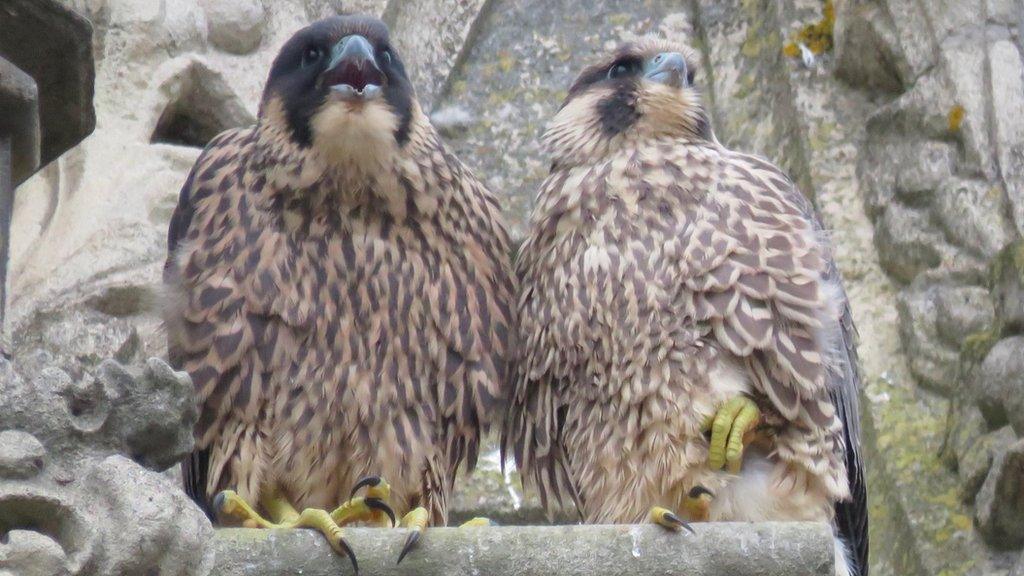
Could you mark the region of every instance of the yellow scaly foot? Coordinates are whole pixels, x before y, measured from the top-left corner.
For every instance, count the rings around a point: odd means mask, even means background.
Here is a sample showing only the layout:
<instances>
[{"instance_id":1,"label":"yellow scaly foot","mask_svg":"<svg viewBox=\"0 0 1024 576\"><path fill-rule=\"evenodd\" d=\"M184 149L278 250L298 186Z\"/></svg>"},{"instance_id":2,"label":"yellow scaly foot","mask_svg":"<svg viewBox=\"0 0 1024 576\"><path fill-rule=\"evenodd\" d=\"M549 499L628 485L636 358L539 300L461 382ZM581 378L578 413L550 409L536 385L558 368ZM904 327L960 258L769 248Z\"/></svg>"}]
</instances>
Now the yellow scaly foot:
<instances>
[{"instance_id":1,"label":"yellow scaly foot","mask_svg":"<svg viewBox=\"0 0 1024 576\"><path fill-rule=\"evenodd\" d=\"M401 562L404 558L412 549L419 540L429 521L429 513L424 507L417 507L405 515L400 523L400 527L410 528L411 532L407 538L396 564ZM459 528L495 526L496 522L484 517L475 517L461 524Z\"/></svg>"},{"instance_id":2,"label":"yellow scaly foot","mask_svg":"<svg viewBox=\"0 0 1024 576\"><path fill-rule=\"evenodd\" d=\"M396 522L394 512L385 502L390 496L391 489L387 481L378 476L370 476L360 480L353 487L350 495L350 499L331 512L332 519L339 525L345 525L357 522L365 522L372 525L381 526L394 526ZM362 487L366 487L365 496L357 497L356 494ZM385 518L391 522L385 522Z\"/></svg>"},{"instance_id":3,"label":"yellow scaly foot","mask_svg":"<svg viewBox=\"0 0 1024 576\"><path fill-rule=\"evenodd\" d=\"M727 465L729 472L734 474L740 471L745 447L753 440L754 433L761 421L761 411L753 400L745 396L739 396L726 401L714 415L708 418L704 423L703 429L705 433L710 431L711 435L709 450L709 467L713 470L718 470Z\"/></svg>"},{"instance_id":4,"label":"yellow scaly foot","mask_svg":"<svg viewBox=\"0 0 1024 576\"><path fill-rule=\"evenodd\" d=\"M685 529L693 534L693 531L689 524L684 521L677 515L668 509L654 505L650 510L648 514L648 520L652 523L659 525L673 531L677 531L681 529Z\"/></svg>"},{"instance_id":5,"label":"yellow scaly foot","mask_svg":"<svg viewBox=\"0 0 1024 576\"><path fill-rule=\"evenodd\" d=\"M396 563L399 564L419 540L423 531L426 527L429 519L429 513L424 507L417 507L406 514L402 519L400 523L400 527L410 528L411 530Z\"/></svg>"},{"instance_id":6,"label":"yellow scaly foot","mask_svg":"<svg viewBox=\"0 0 1024 576\"><path fill-rule=\"evenodd\" d=\"M220 515L233 517L242 521L246 526L270 529L287 529L312 528L322 533L327 539L331 547L340 555L349 557L353 566L354 573L358 575L358 564L355 554L344 539L341 527L332 519L330 514L324 510L308 508L299 513L285 498L275 495L269 495L261 499L264 508L274 517L274 521L268 520L255 511L253 507L232 490L226 490L217 494L213 501L213 507Z\"/></svg>"}]
</instances>

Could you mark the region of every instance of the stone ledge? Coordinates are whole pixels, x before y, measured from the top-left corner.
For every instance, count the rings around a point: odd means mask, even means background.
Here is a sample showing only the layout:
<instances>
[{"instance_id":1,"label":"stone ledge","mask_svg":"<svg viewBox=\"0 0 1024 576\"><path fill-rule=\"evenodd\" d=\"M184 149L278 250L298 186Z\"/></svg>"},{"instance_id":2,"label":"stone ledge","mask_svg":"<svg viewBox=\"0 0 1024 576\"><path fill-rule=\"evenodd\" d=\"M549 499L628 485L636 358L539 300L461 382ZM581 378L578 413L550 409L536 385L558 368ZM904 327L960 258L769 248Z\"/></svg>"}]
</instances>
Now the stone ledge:
<instances>
[{"instance_id":1,"label":"stone ledge","mask_svg":"<svg viewBox=\"0 0 1024 576\"><path fill-rule=\"evenodd\" d=\"M695 534L674 534L652 525L547 526L476 528L435 528L427 531L416 549L396 568L395 561L408 531L400 529L347 528L346 538L358 557L361 575L405 574L423 576L446 575L534 575L549 574L591 576L645 574L699 576L832 576L834 572L834 547L830 529L822 523L703 523L695 525ZM269 576L287 573L308 576L352 574L349 560L335 555L320 534L307 530L288 531L243 529L219 529L214 540L216 562L211 576Z\"/></svg>"}]
</instances>

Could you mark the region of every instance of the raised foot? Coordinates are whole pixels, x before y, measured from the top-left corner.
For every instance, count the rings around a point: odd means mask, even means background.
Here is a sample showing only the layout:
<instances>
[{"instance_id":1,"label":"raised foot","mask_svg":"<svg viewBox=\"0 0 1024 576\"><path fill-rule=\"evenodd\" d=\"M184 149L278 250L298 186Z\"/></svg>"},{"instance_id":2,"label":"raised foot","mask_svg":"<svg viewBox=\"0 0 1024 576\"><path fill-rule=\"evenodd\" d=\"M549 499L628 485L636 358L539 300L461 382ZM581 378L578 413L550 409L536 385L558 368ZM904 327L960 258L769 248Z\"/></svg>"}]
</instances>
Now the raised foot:
<instances>
[{"instance_id":1,"label":"raised foot","mask_svg":"<svg viewBox=\"0 0 1024 576\"><path fill-rule=\"evenodd\" d=\"M265 498L264 507L279 516L276 523L267 519L255 511L253 507L232 490L226 490L217 494L213 501L214 510L222 517L228 516L242 521L245 526L269 529L288 529L309 528L319 531L327 540L332 549L340 555L348 557L352 563L354 572L358 575L358 564L355 554L344 539L342 530L327 511L320 509L307 508L300 513L296 512L290 503L279 497Z\"/></svg>"},{"instance_id":2,"label":"raised foot","mask_svg":"<svg viewBox=\"0 0 1024 576\"><path fill-rule=\"evenodd\" d=\"M671 511L662 507L654 506L649 510L648 518L650 522L661 526L673 531L678 531L683 528L692 533L693 531L689 524L684 521L677 515Z\"/></svg>"},{"instance_id":3,"label":"raised foot","mask_svg":"<svg viewBox=\"0 0 1024 576\"><path fill-rule=\"evenodd\" d=\"M729 472L735 474L741 470L743 456L745 448L754 438L754 433L761 421L761 411L753 400L745 396L739 396L726 401L714 415L706 420L703 427L704 431L711 433L708 464L712 470L719 470L726 466Z\"/></svg>"}]
</instances>

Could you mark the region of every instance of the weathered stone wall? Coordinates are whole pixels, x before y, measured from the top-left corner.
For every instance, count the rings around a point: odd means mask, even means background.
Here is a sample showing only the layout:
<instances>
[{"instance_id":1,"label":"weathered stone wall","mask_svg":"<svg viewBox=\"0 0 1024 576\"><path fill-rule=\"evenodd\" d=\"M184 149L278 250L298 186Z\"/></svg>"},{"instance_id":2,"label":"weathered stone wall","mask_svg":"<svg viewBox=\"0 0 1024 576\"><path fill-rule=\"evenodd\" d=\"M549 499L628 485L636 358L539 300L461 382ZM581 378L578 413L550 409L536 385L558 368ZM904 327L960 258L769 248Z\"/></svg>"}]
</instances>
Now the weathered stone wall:
<instances>
[{"instance_id":1,"label":"weathered stone wall","mask_svg":"<svg viewBox=\"0 0 1024 576\"><path fill-rule=\"evenodd\" d=\"M699 1L383 0L68 0L95 24L97 131L84 143L18 190L13 227L9 352L26 375L58 366L76 380L96 372L105 357L134 365L165 352L156 309L166 227L179 188L205 139L220 129L252 121L263 80L278 46L305 22L343 7L386 16L428 110L451 147L502 197L515 230L522 233L535 191L547 168L538 139L581 65L621 40L648 32L690 41L705 64L698 72L719 138L727 145L761 153L784 166L816 204L834 240L860 331L865 387L862 409L870 480L874 574L1006 574L1020 555L1023 406L1024 250L1019 242L1024 221L1020 32L1024 11L1021 0L850 0L836 5L834 47L805 60L791 43L811 24L833 43L831 23L820 0L741 0ZM526 519L514 484L497 474L492 454L489 473L478 475L478 488L460 494L462 509L480 506L501 519Z\"/></svg>"}]
</instances>

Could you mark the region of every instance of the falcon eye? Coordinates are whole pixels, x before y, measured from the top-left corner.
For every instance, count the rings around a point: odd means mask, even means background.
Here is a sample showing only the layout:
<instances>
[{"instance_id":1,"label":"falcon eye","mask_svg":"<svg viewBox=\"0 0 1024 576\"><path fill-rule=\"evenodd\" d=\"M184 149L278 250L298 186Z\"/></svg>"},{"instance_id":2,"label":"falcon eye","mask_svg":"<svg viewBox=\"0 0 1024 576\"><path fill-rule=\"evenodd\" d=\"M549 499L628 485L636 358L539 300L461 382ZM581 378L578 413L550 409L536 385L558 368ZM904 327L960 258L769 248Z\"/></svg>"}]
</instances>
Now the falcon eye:
<instances>
[{"instance_id":1,"label":"falcon eye","mask_svg":"<svg viewBox=\"0 0 1024 576\"><path fill-rule=\"evenodd\" d=\"M632 60L630 61L620 62L615 64L609 69L608 76L609 79L616 79L637 73L641 67L637 61Z\"/></svg>"},{"instance_id":2,"label":"falcon eye","mask_svg":"<svg viewBox=\"0 0 1024 576\"><path fill-rule=\"evenodd\" d=\"M686 82L688 86L692 86L694 84L695 72L696 71L690 70L687 74L686 78Z\"/></svg>"},{"instance_id":3,"label":"falcon eye","mask_svg":"<svg viewBox=\"0 0 1024 576\"><path fill-rule=\"evenodd\" d=\"M385 63L389 65L392 63L392 55L390 50L389 49L385 49L381 52L381 56Z\"/></svg>"},{"instance_id":4,"label":"falcon eye","mask_svg":"<svg viewBox=\"0 0 1024 576\"><path fill-rule=\"evenodd\" d=\"M311 46L306 48L304 52L303 52L301 64L304 68L315 64L319 62L323 56L323 52L318 46Z\"/></svg>"}]
</instances>

